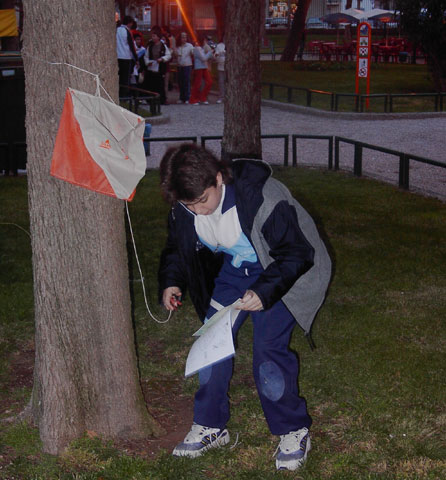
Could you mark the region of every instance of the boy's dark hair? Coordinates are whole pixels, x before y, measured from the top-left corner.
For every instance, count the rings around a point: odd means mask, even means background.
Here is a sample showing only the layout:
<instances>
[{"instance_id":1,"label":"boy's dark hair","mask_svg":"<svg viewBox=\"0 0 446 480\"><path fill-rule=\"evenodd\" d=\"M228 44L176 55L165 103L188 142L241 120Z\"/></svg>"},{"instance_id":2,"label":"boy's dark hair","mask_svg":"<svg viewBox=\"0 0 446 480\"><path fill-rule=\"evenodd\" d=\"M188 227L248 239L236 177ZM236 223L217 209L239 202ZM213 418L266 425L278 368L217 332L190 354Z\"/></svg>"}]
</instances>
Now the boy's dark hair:
<instances>
[{"instance_id":1,"label":"boy's dark hair","mask_svg":"<svg viewBox=\"0 0 446 480\"><path fill-rule=\"evenodd\" d=\"M163 196L168 203L173 204L178 201L193 201L199 198L207 188L218 185L216 178L219 171L222 175L224 183L229 183L232 179L231 170L229 165L217 159L216 156L204 148L196 145L187 143L179 146L168 149L160 163L160 172L161 188Z\"/></svg>"},{"instance_id":2,"label":"boy's dark hair","mask_svg":"<svg viewBox=\"0 0 446 480\"><path fill-rule=\"evenodd\" d=\"M130 16L126 15L126 17L125 15L122 21L122 24L126 26L134 22L134 19Z\"/></svg>"}]
</instances>

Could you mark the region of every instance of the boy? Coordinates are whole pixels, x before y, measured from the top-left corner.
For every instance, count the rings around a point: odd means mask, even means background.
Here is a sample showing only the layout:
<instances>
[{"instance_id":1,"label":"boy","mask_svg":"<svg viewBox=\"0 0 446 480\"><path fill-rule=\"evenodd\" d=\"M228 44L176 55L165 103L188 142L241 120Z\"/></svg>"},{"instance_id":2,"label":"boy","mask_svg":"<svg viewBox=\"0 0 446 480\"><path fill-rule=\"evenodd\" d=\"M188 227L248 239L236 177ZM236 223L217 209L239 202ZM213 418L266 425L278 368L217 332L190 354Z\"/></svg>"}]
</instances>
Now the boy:
<instances>
[{"instance_id":1,"label":"boy","mask_svg":"<svg viewBox=\"0 0 446 480\"><path fill-rule=\"evenodd\" d=\"M218 310L241 298L240 310L233 328L233 336L250 313L253 321L253 372L260 400L271 433L281 437L276 460L277 469L295 470L303 464L310 449L309 429L311 422L304 399L299 396L297 387L298 367L297 357L287 348L296 320L308 334L315 315L323 301L330 277L331 262L312 220L281 183L271 178L271 167L260 160L237 159L229 167L204 149L191 144L185 144L168 150L160 164L161 187L164 198L171 204L167 245L162 254L159 272L159 281L164 307L172 312L186 287L199 316L204 322ZM212 448L227 444L230 438L226 426L229 419L228 389L234 360L228 359L199 371L200 386L195 396L193 425L188 435L173 451L173 455L195 457Z\"/></svg>"}]
</instances>

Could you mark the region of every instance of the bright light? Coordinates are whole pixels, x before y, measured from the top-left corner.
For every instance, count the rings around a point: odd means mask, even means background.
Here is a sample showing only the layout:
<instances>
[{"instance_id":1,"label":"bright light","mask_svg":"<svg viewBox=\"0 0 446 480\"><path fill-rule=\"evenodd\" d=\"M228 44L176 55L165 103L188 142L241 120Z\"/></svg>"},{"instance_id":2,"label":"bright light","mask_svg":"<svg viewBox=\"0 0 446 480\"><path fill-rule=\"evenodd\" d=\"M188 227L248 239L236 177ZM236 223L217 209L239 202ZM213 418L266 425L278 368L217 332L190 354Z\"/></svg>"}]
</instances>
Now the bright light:
<instances>
[{"instance_id":1,"label":"bright light","mask_svg":"<svg viewBox=\"0 0 446 480\"><path fill-rule=\"evenodd\" d=\"M182 15L186 24L187 29L188 29L194 44L197 42L197 38L188 17L187 16L183 7L182 2L181 0L175 0Z\"/></svg>"}]
</instances>

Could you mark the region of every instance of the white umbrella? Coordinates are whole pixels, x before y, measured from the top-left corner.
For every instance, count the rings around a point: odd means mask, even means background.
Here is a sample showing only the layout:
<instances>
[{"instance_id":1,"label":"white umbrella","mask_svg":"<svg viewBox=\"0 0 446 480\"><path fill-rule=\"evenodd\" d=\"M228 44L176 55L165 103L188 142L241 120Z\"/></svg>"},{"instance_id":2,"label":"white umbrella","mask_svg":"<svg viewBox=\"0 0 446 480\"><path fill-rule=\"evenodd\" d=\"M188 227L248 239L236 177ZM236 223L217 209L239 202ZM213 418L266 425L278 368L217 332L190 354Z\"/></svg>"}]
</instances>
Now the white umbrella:
<instances>
[{"instance_id":1,"label":"white umbrella","mask_svg":"<svg viewBox=\"0 0 446 480\"><path fill-rule=\"evenodd\" d=\"M390 10L376 8L365 12L363 12L363 18L370 19L374 19L373 17L385 16L389 16L391 17L393 16L395 12Z\"/></svg>"},{"instance_id":2,"label":"white umbrella","mask_svg":"<svg viewBox=\"0 0 446 480\"><path fill-rule=\"evenodd\" d=\"M387 46L387 23L394 22L398 21L399 14L394 11L389 10L377 9L373 9L365 13L367 20L373 20L382 22L384 25L385 36L386 44Z\"/></svg>"},{"instance_id":3,"label":"white umbrella","mask_svg":"<svg viewBox=\"0 0 446 480\"><path fill-rule=\"evenodd\" d=\"M365 12L362 10L357 9L353 8L351 8L341 11L341 13L347 14L352 16L359 20L363 20L361 19L365 18Z\"/></svg>"}]
</instances>

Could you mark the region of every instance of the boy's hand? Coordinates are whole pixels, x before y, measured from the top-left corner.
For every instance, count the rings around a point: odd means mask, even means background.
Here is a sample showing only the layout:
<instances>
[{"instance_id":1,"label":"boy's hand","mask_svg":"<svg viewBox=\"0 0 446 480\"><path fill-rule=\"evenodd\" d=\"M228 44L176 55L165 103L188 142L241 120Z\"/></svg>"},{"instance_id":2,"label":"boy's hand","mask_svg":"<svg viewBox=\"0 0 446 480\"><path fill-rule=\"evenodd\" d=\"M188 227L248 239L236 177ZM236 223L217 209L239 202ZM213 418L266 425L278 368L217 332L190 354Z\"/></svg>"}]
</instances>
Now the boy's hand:
<instances>
[{"instance_id":1,"label":"boy's hand","mask_svg":"<svg viewBox=\"0 0 446 480\"><path fill-rule=\"evenodd\" d=\"M182 294L181 290L175 286L166 288L163 292L162 302L165 308L170 311L174 311L181 305L181 301L180 301Z\"/></svg>"},{"instance_id":2,"label":"boy's hand","mask_svg":"<svg viewBox=\"0 0 446 480\"><path fill-rule=\"evenodd\" d=\"M240 304L236 308L240 310L253 311L259 311L263 310L263 304L258 296L255 292L251 290L247 290L241 300Z\"/></svg>"}]
</instances>

